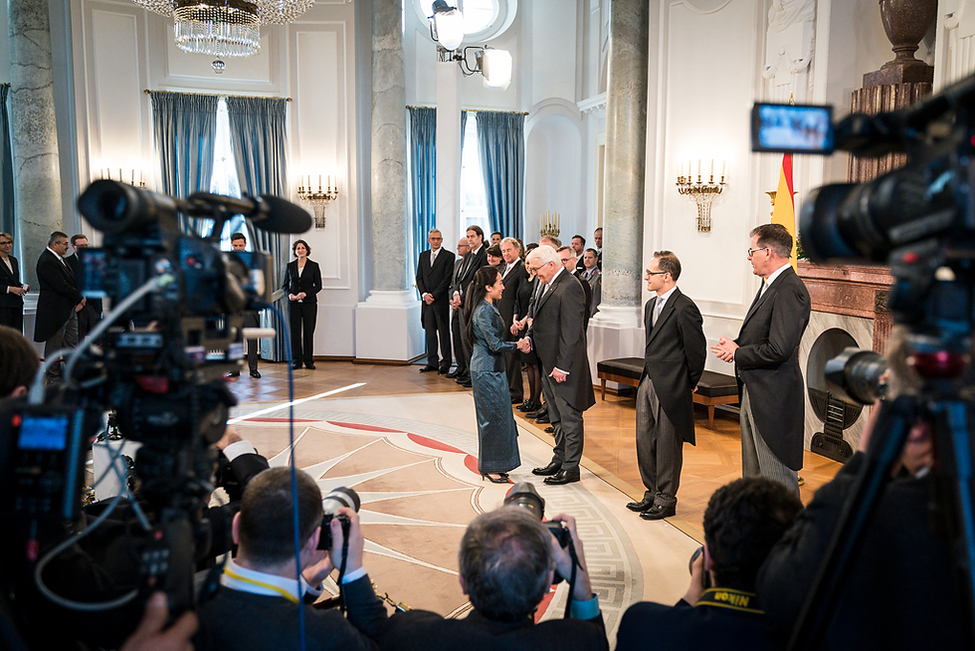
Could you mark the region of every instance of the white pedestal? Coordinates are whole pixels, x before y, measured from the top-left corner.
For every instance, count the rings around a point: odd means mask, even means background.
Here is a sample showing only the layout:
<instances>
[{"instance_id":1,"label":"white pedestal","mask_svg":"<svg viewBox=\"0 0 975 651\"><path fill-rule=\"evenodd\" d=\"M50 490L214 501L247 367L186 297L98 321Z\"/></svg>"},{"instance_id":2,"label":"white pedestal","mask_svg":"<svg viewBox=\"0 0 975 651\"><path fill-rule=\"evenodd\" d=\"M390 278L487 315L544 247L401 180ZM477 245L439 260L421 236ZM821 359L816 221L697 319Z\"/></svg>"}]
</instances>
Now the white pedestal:
<instances>
[{"instance_id":1,"label":"white pedestal","mask_svg":"<svg viewBox=\"0 0 975 651\"><path fill-rule=\"evenodd\" d=\"M600 311L590 319L588 331L588 354L593 384L599 384L597 373L597 362L604 360L625 357L643 357L645 350L645 331L643 327L641 307L622 307L600 306ZM620 384L609 382L607 385L619 390Z\"/></svg>"},{"instance_id":2,"label":"white pedestal","mask_svg":"<svg viewBox=\"0 0 975 651\"><path fill-rule=\"evenodd\" d=\"M355 315L356 348L355 355L357 361L397 362L406 363L425 353L425 338L421 322L421 305L414 290L402 291L371 291L368 300L357 304Z\"/></svg>"}]
</instances>

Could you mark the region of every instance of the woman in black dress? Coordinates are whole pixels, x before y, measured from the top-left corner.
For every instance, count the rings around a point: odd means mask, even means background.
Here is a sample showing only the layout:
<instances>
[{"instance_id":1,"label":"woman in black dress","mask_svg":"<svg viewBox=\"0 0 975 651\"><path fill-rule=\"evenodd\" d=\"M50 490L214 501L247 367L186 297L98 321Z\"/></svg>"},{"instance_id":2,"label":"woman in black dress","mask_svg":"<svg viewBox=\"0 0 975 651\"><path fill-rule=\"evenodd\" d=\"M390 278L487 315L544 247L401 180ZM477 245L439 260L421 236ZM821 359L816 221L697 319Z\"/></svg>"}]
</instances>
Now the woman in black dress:
<instances>
[{"instance_id":1,"label":"woman in black dress","mask_svg":"<svg viewBox=\"0 0 975 651\"><path fill-rule=\"evenodd\" d=\"M297 240L293 245L293 250L296 260L288 263L282 288L287 292L289 300L290 323L293 367L299 370L303 365L310 369L314 369L313 352L313 339L317 318L317 293L323 288L319 264L307 258L312 250L305 240Z\"/></svg>"}]
</instances>

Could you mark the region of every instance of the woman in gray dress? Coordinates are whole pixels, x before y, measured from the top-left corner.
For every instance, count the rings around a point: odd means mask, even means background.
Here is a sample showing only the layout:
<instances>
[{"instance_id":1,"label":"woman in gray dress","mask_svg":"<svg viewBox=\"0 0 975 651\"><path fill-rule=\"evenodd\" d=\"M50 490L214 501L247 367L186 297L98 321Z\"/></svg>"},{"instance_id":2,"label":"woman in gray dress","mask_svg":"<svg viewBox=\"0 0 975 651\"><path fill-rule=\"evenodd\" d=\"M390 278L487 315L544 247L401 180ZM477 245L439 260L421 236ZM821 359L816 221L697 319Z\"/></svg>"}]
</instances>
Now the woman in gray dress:
<instances>
[{"instance_id":1,"label":"woman in gray dress","mask_svg":"<svg viewBox=\"0 0 975 651\"><path fill-rule=\"evenodd\" d=\"M516 341L504 341L504 324L494 302L501 298L504 287L499 269L487 265L476 272L465 301L466 336L472 347L470 370L478 428L478 469L482 476L495 483L508 483L507 472L521 465L517 441L517 431L511 408L511 403L503 353L517 349Z\"/></svg>"}]
</instances>

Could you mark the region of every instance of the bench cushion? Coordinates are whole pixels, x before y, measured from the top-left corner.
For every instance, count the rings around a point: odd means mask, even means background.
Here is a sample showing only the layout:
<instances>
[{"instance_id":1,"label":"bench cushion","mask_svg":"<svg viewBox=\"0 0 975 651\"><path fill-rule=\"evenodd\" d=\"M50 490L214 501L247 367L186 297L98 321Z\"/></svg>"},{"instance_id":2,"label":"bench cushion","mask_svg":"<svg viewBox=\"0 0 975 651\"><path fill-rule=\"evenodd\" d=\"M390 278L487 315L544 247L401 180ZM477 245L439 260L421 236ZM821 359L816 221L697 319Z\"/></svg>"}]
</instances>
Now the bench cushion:
<instances>
[{"instance_id":1,"label":"bench cushion","mask_svg":"<svg viewBox=\"0 0 975 651\"><path fill-rule=\"evenodd\" d=\"M733 376L706 370L705 370L697 386L697 393L707 397L717 397L737 394L737 382Z\"/></svg>"},{"instance_id":2,"label":"bench cushion","mask_svg":"<svg viewBox=\"0 0 975 651\"><path fill-rule=\"evenodd\" d=\"M597 362L597 374L604 373L640 380L643 371L644 363L643 358L637 357L628 357L605 360Z\"/></svg>"}]
</instances>

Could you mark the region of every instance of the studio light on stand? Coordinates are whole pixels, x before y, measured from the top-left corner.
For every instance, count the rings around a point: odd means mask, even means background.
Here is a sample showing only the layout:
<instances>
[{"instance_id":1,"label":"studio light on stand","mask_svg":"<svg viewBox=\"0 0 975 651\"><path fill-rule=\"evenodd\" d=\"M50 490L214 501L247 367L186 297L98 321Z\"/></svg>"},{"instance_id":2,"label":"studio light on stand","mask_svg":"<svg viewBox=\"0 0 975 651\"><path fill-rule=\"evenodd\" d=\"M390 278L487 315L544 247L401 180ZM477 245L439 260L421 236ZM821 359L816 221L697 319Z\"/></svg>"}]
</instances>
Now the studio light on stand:
<instances>
[{"instance_id":1,"label":"studio light on stand","mask_svg":"<svg viewBox=\"0 0 975 651\"><path fill-rule=\"evenodd\" d=\"M511 80L512 70L512 57L508 51L494 49L487 46L468 46L463 48L462 53L457 51L464 39L463 14L459 9L448 6L444 0L436 0L433 4L433 16L429 17L431 38L438 43L438 55L440 63L457 62L464 76L469 77L478 73L484 77L484 85L489 88L506 89ZM473 64L470 58L473 54Z\"/></svg>"}]
</instances>

